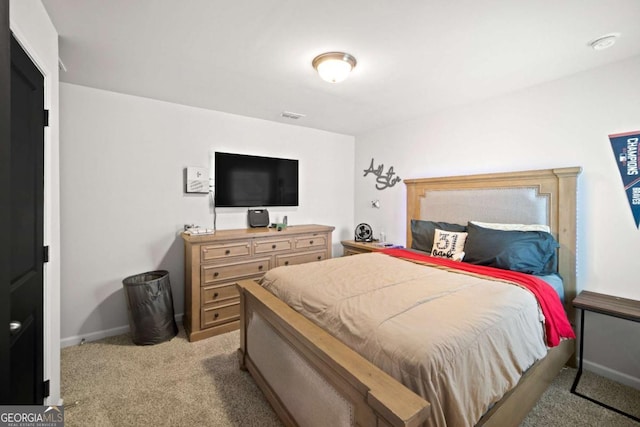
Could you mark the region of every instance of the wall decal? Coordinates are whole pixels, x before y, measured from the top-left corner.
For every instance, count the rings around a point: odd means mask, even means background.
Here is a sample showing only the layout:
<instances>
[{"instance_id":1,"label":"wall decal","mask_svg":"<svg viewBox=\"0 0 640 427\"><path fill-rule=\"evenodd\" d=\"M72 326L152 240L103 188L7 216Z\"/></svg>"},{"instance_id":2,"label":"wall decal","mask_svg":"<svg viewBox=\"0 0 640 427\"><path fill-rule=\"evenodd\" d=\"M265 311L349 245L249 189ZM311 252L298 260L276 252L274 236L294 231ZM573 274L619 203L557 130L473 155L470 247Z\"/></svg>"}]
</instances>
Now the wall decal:
<instances>
[{"instance_id":1,"label":"wall decal","mask_svg":"<svg viewBox=\"0 0 640 427\"><path fill-rule=\"evenodd\" d=\"M640 177L638 165L638 145L640 138L640 130L631 132L609 135L609 137L615 158L618 165L623 184L637 228L640 224Z\"/></svg>"},{"instance_id":2,"label":"wall decal","mask_svg":"<svg viewBox=\"0 0 640 427\"><path fill-rule=\"evenodd\" d=\"M364 177L366 177L369 173L373 173L376 177L376 189L383 190L387 188L392 187L399 182L403 180L398 176L393 177L395 174L393 166L390 166L386 174L383 172L384 168L384 164L380 164L377 168L374 168L374 158L372 158L370 165L368 169L364 170Z\"/></svg>"}]
</instances>

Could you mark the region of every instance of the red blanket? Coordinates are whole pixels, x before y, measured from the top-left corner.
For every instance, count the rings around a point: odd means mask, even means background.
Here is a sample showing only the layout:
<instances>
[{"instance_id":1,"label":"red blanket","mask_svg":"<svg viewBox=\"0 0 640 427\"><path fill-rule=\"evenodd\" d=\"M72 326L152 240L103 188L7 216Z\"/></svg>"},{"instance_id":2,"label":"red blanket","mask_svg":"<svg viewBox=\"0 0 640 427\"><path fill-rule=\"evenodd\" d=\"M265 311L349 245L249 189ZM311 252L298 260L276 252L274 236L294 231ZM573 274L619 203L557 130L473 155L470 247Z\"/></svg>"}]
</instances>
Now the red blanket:
<instances>
[{"instance_id":1,"label":"red blanket","mask_svg":"<svg viewBox=\"0 0 640 427\"><path fill-rule=\"evenodd\" d=\"M555 290L540 278L528 274L484 266L475 265L441 258L437 258L404 249L386 249L381 252L391 256L452 269L491 277L516 283L532 292L538 301L545 319L545 329L547 345L551 347L557 346L562 338L575 338L575 334L569 322L559 297Z\"/></svg>"}]
</instances>

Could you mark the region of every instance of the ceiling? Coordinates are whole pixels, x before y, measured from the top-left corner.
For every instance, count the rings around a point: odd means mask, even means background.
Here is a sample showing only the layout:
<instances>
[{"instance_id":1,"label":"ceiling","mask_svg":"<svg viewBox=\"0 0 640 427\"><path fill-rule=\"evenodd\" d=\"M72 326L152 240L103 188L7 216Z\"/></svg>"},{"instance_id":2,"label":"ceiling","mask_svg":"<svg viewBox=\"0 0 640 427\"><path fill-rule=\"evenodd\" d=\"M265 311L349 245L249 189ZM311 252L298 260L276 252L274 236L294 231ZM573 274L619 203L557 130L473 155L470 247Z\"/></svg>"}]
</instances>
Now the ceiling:
<instances>
[{"instance_id":1,"label":"ceiling","mask_svg":"<svg viewBox=\"0 0 640 427\"><path fill-rule=\"evenodd\" d=\"M549 81L640 54L640 1L636 0L340 0L187 0L42 0L60 36L60 58L66 69L60 73L61 81L95 88L357 136L366 132L462 104L466 104ZM321 80L310 64L315 56L326 51L344 51L356 56L358 63L348 80L334 85ZM587 46L591 40L612 32L622 33L616 45L598 52ZM297 120L280 117L283 110L307 115Z\"/></svg>"}]
</instances>

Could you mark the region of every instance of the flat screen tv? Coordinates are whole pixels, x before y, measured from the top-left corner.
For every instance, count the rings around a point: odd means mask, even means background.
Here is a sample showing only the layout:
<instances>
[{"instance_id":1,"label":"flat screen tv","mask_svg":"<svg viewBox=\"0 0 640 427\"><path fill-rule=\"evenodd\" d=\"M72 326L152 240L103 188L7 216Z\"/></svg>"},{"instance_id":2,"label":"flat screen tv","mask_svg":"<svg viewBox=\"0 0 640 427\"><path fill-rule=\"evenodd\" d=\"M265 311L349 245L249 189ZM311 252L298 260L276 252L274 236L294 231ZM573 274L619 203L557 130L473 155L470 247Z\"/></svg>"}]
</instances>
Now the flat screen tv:
<instances>
[{"instance_id":1,"label":"flat screen tv","mask_svg":"<svg viewBox=\"0 0 640 427\"><path fill-rule=\"evenodd\" d=\"M298 160L215 152L214 161L215 189L214 193L215 205L219 207L256 207L279 206L298 206Z\"/></svg>"}]
</instances>

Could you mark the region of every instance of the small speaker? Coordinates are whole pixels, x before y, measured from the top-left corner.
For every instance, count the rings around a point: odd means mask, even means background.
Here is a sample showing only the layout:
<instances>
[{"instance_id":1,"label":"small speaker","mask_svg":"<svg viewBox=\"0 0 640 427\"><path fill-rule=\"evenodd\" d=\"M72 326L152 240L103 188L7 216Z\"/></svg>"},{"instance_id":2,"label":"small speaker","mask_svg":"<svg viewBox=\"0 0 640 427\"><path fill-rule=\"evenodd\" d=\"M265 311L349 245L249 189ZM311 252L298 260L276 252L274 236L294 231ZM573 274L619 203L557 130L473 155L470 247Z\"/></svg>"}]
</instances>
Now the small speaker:
<instances>
[{"instance_id":1,"label":"small speaker","mask_svg":"<svg viewBox=\"0 0 640 427\"><path fill-rule=\"evenodd\" d=\"M248 220L249 226L253 228L258 227L267 227L269 224L269 214L267 209L248 209Z\"/></svg>"}]
</instances>

